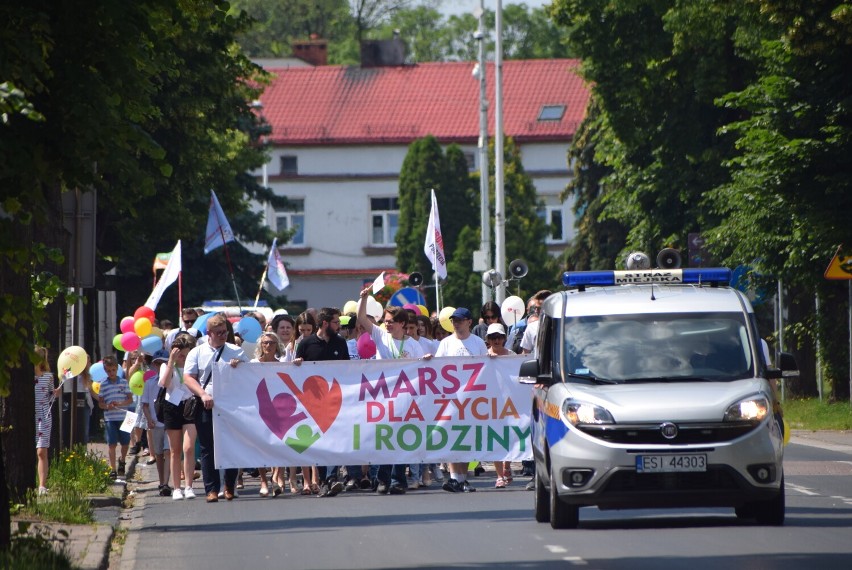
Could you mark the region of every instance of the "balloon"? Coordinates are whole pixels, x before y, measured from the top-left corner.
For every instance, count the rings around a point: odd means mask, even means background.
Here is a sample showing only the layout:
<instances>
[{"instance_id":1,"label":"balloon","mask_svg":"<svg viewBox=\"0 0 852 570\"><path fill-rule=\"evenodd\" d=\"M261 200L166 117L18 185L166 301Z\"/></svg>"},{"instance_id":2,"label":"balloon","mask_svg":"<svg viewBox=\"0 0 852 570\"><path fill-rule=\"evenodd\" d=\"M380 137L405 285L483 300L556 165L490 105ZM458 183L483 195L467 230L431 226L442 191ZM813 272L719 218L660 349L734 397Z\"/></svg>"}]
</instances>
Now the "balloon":
<instances>
[{"instance_id":1,"label":"balloon","mask_svg":"<svg viewBox=\"0 0 852 570\"><path fill-rule=\"evenodd\" d=\"M114 340L113 338L112 344L115 349L119 351L123 351L124 350L121 344L122 337L122 333L118 333L120 334L115 335Z\"/></svg>"},{"instance_id":2,"label":"balloon","mask_svg":"<svg viewBox=\"0 0 852 570\"><path fill-rule=\"evenodd\" d=\"M368 333L364 333L357 339L357 348L359 356L363 359L369 359L376 355L376 344Z\"/></svg>"},{"instance_id":3,"label":"balloon","mask_svg":"<svg viewBox=\"0 0 852 570\"><path fill-rule=\"evenodd\" d=\"M99 395L100 391L101 383L99 382L93 382L91 386L91 390L97 395Z\"/></svg>"},{"instance_id":4,"label":"balloon","mask_svg":"<svg viewBox=\"0 0 852 570\"><path fill-rule=\"evenodd\" d=\"M139 336L134 332L126 332L121 335L121 345L122 349L126 352L137 350L141 344L141 340Z\"/></svg>"},{"instance_id":5,"label":"balloon","mask_svg":"<svg viewBox=\"0 0 852 570\"><path fill-rule=\"evenodd\" d=\"M103 365L103 361L99 361L91 366L89 372L91 376L93 382L99 383L107 378L107 375Z\"/></svg>"},{"instance_id":6,"label":"balloon","mask_svg":"<svg viewBox=\"0 0 852 570\"><path fill-rule=\"evenodd\" d=\"M342 314L355 313L357 314L358 306L357 301L349 300L344 305L342 310Z\"/></svg>"},{"instance_id":7,"label":"balloon","mask_svg":"<svg viewBox=\"0 0 852 570\"><path fill-rule=\"evenodd\" d=\"M139 306L134 313L134 319L146 318L152 322L156 319L154 310L146 306Z\"/></svg>"},{"instance_id":8,"label":"balloon","mask_svg":"<svg viewBox=\"0 0 852 570\"><path fill-rule=\"evenodd\" d=\"M153 378L157 378L158 377L158 373L154 370L149 370L143 373L143 382L147 382Z\"/></svg>"},{"instance_id":9,"label":"balloon","mask_svg":"<svg viewBox=\"0 0 852 570\"><path fill-rule=\"evenodd\" d=\"M82 347L76 346L71 346L62 351L58 359L57 366L59 373L63 376L67 376L71 377L79 375L85 369L88 359L86 352Z\"/></svg>"},{"instance_id":10,"label":"balloon","mask_svg":"<svg viewBox=\"0 0 852 570\"><path fill-rule=\"evenodd\" d=\"M142 394L144 390L144 378L142 370L137 370L131 377L129 381L129 386L130 390L133 394L138 396Z\"/></svg>"},{"instance_id":11,"label":"balloon","mask_svg":"<svg viewBox=\"0 0 852 570\"><path fill-rule=\"evenodd\" d=\"M139 317L134 323L134 330L139 337L145 337L151 334L152 326L152 322L148 318L144 317Z\"/></svg>"},{"instance_id":12,"label":"balloon","mask_svg":"<svg viewBox=\"0 0 852 570\"><path fill-rule=\"evenodd\" d=\"M245 341L256 343L262 331L262 327L257 319L253 317L248 316L242 318L234 327L235 332L239 332Z\"/></svg>"},{"instance_id":13,"label":"balloon","mask_svg":"<svg viewBox=\"0 0 852 570\"><path fill-rule=\"evenodd\" d=\"M152 327L151 332L149 335L157 335L160 339L164 339L164 335L165 336L161 328L156 327Z\"/></svg>"},{"instance_id":14,"label":"balloon","mask_svg":"<svg viewBox=\"0 0 852 570\"><path fill-rule=\"evenodd\" d=\"M367 297L367 303L366 310L367 314L373 317L377 320L379 320L383 314L384 310L382 306L376 299L371 296Z\"/></svg>"},{"instance_id":15,"label":"balloon","mask_svg":"<svg viewBox=\"0 0 852 570\"><path fill-rule=\"evenodd\" d=\"M240 347L247 356L252 357L254 356L257 345L257 343L255 342L244 341Z\"/></svg>"},{"instance_id":16,"label":"balloon","mask_svg":"<svg viewBox=\"0 0 852 570\"><path fill-rule=\"evenodd\" d=\"M413 312L415 316L420 313L420 311L416 304L408 303L403 305L403 309L409 310Z\"/></svg>"},{"instance_id":17,"label":"balloon","mask_svg":"<svg viewBox=\"0 0 852 570\"><path fill-rule=\"evenodd\" d=\"M203 336L207 334L206 326L206 322L214 313L205 313L197 318L193 326L196 330L201 332Z\"/></svg>"},{"instance_id":18,"label":"balloon","mask_svg":"<svg viewBox=\"0 0 852 570\"><path fill-rule=\"evenodd\" d=\"M163 348L163 342L162 338L156 335L152 334L141 339L141 347L143 351L152 355L155 352Z\"/></svg>"},{"instance_id":19,"label":"balloon","mask_svg":"<svg viewBox=\"0 0 852 570\"><path fill-rule=\"evenodd\" d=\"M450 318L454 311L455 311L455 307L446 306L440 311L439 316L439 320L441 327L445 330L449 332L453 332L454 331L452 323Z\"/></svg>"},{"instance_id":20,"label":"balloon","mask_svg":"<svg viewBox=\"0 0 852 570\"><path fill-rule=\"evenodd\" d=\"M428 308L424 305L417 305L418 308L422 316L429 316Z\"/></svg>"},{"instance_id":21,"label":"balloon","mask_svg":"<svg viewBox=\"0 0 852 570\"><path fill-rule=\"evenodd\" d=\"M505 299L501 305L501 315L504 323L510 326L515 324L522 319L525 311L525 305L523 299L517 296L510 296Z\"/></svg>"},{"instance_id":22,"label":"balloon","mask_svg":"<svg viewBox=\"0 0 852 570\"><path fill-rule=\"evenodd\" d=\"M134 328L135 318L127 316L123 318L120 322L120 330L122 333L133 332Z\"/></svg>"}]
</instances>

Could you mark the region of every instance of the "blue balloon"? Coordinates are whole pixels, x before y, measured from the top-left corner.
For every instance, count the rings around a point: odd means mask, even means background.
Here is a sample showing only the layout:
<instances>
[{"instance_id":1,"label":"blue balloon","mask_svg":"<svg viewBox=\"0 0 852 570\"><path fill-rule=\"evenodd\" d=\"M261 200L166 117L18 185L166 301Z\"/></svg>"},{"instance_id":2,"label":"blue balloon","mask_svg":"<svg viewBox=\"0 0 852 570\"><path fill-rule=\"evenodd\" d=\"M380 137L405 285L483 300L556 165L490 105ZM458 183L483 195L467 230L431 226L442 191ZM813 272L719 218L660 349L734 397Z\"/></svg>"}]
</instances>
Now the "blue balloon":
<instances>
[{"instance_id":1,"label":"blue balloon","mask_svg":"<svg viewBox=\"0 0 852 570\"><path fill-rule=\"evenodd\" d=\"M100 361L91 366L89 371L91 378L93 382L100 382L106 379L107 375L104 369L103 363Z\"/></svg>"},{"instance_id":2,"label":"blue balloon","mask_svg":"<svg viewBox=\"0 0 852 570\"><path fill-rule=\"evenodd\" d=\"M202 336L207 334L206 324L207 320L215 313L208 312L198 317L193 326L196 330L201 332Z\"/></svg>"},{"instance_id":3,"label":"blue balloon","mask_svg":"<svg viewBox=\"0 0 852 570\"><path fill-rule=\"evenodd\" d=\"M162 340L157 334L153 334L143 338L141 341L141 348L143 351L152 355L157 351L163 349L163 344Z\"/></svg>"},{"instance_id":4,"label":"blue balloon","mask_svg":"<svg viewBox=\"0 0 852 570\"><path fill-rule=\"evenodd\" d=\"M234 326L235 333L240 333L244 340L252 343L256 343L262 331L260 323L253 317L243 317Z\"/></svg>"}]
</instances>

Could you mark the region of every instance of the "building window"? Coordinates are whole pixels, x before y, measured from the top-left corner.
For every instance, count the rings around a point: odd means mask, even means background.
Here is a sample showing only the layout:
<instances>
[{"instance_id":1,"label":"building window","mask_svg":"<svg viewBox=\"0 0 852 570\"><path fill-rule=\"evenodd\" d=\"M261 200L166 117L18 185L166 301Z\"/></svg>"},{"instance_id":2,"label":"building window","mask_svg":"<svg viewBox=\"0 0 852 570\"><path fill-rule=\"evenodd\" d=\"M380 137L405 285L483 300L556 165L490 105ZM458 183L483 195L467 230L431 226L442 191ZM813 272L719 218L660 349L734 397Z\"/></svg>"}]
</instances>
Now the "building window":
<instances>
[{"instance_id":1,"label":"building window","mask_svg":"<svg viewBox=\"0 0 852 570\"><path fill-rule=\"evenodd\" d=\"M564 115L566 107L565 105L543 105L537 120L542 121L560 121Z\"/></svg>"},{"instance_id":2,"label":"building window","mask_svg":"<svg viewBox=\"0 0 852 570\"><path fill-rule=\"evenodd\" d=\"M567 240L566 230L564 222L564 208L562 204L557 205L549 205L537 211L538 215L547 225L547 236L545 241L549 244L554 243L565 243Z\"/></svg>"},{"instance_id":3,"label":"building window","mask_svg":"<svg viewBox=\"0 0 852 570\"><path fill-rule=\"evenodd\" d=\"M472 172L477 169L476 157L476 153L468 151L463 153L468 167L468 171Z\"/></svg>"},{"instance_id":4,"label":"building window","mask_svg":"<svg viewBox=\"0 0 852 570\"><path fill-rule=\"evenodd\" d=\"M304 199L289 199L290 206L284 209L277 209L275 213L276 229L278 232L285 231L289 231L293 232L287 243L282 245L282 247L301 247L305 245L304 225L305 221L304 206Z\"/></svg>"},{"instance_id":5,"label":"building window","mask_svg":"<svg viewBox=\"0 0 852 570\"><path fill-rule=\"evenodd\" d=\"M293 176L298 175L298 160L296 156L289 155L285 155L280 157L280 174L283 176Z\"/></svg>"},{"instance_id":6,"label":"building window","mask_svg":"<svg viewBox=\"0 0 852 570\"><path fill-rule=\"evenodd\" d=\"M386 198L371 198L371 245L376 246L390 246L395 245L395 239L398 228L399 216L399 207L398 198L394 197Z\"/></svg>"}]
</instances>

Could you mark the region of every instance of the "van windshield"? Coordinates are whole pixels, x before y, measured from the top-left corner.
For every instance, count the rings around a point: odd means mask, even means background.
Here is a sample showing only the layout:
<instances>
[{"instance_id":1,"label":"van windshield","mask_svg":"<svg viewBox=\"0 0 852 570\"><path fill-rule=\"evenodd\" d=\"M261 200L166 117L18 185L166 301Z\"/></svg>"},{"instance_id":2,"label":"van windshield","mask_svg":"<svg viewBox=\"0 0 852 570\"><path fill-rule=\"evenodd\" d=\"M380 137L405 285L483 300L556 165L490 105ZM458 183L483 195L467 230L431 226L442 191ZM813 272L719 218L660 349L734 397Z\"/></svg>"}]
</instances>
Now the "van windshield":
<instances>
[{"instance_id":1,"label":"van windshield","mask_svg":"<svg viewBox=\"0 0 852 570\"><path fill-rule=\"evenodd\" d=\"M754 364L747 333L747 323L741 313L686 313L613 315L578 317L567 317L563 320L565 348L565 371L569 381L571 377L586 377L623 382L658 381L728 381L752 377Z\"/></svg>"}]
</instances>

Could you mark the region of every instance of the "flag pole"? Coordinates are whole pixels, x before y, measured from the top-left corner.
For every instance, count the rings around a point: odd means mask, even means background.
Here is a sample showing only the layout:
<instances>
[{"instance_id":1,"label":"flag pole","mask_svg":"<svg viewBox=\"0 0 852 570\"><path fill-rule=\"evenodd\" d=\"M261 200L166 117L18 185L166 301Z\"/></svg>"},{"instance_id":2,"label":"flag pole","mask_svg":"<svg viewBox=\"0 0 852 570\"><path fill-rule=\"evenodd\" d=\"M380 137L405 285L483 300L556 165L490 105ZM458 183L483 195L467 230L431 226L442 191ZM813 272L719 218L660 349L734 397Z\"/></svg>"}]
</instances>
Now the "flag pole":
<instances>
[{"instance_id":1,"label":"flag pole","mask_svg":"<svg viewBox=\"0 0 852 570\"><path fill-rule=\"evenodd\" d=\"M435 282L436 298L436 305L438 314L440 315L441 309L441 305L440 286L439 277L437 271L434 271L433 274Z\"/></svg>"},{"instance_id":2,"label":"flag pole","mask_svg":"<svg viewBox=\"0 0 852 570\"><path fill-rule=\"evenodd\" d=\"M234 272L233 271L228 249L227 244L221 222L221 220L219 224L219 229L222 239L226 258L232 282L234 289L237 302L240 313L242 313L241 302L237 288Z\"/></svg>"},{"instance_id":3,"label":"flag pole","mask_svg":"<svg viewBox=\"0 0 852 570\"><path fill-rule=\"evenodd\" d=\"M254 309L256 310L259 302L259 298L261 294L263 286L265 282L267 274L268 268L268 263L264 269L260 282L260 284L255 300L254 305Z\"/></svg>"}]
</instances>

